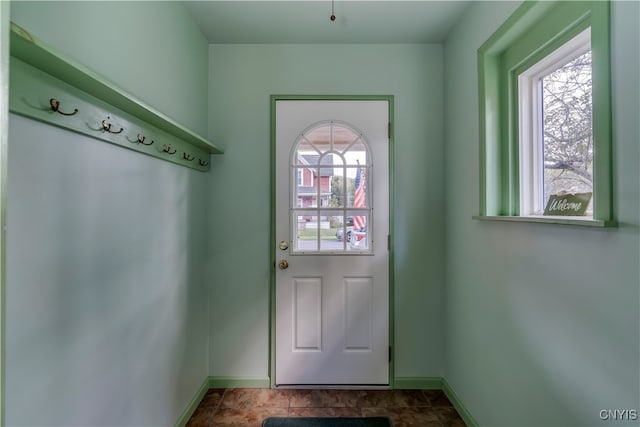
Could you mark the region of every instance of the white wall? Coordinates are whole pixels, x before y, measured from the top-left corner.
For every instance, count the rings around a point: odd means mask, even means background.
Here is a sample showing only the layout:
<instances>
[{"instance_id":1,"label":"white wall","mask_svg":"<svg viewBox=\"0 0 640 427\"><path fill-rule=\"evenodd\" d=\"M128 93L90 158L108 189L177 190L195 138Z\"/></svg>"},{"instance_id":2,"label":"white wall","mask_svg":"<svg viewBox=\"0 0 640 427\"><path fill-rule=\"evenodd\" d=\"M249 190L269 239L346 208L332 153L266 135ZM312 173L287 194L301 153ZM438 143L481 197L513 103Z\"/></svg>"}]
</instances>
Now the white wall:
<instances>
[{"instance_id":1,"label":"white wall","mask_svg":"<svg viewBox=\"0 0 640 427\"><path fill-rule=\"evenodd\" d=\"M213 344L210 355L210 373L214 376L251 377L266 378L268 374L269 348L269 266L270 142L270 94L346 94L350 95L377 94L395 95L395 249L396 375L404 377L441 377L443 366L443 222L442 47L438 45L211 45L210 50L210 136L226 144L225 155L214 158L208 187L210 216L214 219L209 237L209 275L212 279L210 339Z\"/></svg>"},{"instance_id":2,"label":"white wall","mask_svg":"<svg viewBox=\"0 0 640 427\"><path fill-rule=\"evenodd\" d=\"M207 174L202 173L18 116L10 116L6 314L6 381L4 401L7 425L75 425L162 426L173 425L207 376L208 316L204 277ZM12 20L52 46L104 75L123 88L199 132L206 132L207 43L181 4L169 3L130 2L12 3Z\"/></svg>"},{"instance_id":3,"label":"white wall","mask_svg":"<svg viewBox=\"0 0 640 427\"><path fill-rule=\"evenodd\" d=\"M446 238L446 354L445 377L481 426L586 426L615 424L600 420L600 409L634 409L640 412L640 342L640 279L639 145L639 32L640 11L638 2L612 2L612 60L615 205L620 226L616 229L594 229L560 225L480 222L471 219L478 211L478 152L477 49L518 6L519 2L475 2L445 42L445 105L447 217Z\"/></svg>"}]
</instances>

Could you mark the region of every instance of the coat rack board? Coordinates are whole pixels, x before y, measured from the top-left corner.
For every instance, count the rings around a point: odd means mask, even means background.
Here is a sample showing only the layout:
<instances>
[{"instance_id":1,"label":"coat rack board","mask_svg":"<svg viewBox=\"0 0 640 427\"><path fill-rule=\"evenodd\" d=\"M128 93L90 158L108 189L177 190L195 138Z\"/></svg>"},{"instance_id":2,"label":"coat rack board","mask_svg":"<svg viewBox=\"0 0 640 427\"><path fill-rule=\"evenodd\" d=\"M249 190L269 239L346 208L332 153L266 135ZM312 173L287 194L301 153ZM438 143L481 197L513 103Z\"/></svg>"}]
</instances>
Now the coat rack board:
<instances>
[{"instance_id":1,"label":"coat rack board","mask_svg":"<svg viewBox=\"0 0 640 427\"><path fill-rule=\"evenodd\" d=\"M89 69L56 52L12 22L10 44L10 90L9 108L11 112L66 129L203 172L209 170L210 154L223 154L222 149L149 106Z\"/></svg>"}]
</instances>

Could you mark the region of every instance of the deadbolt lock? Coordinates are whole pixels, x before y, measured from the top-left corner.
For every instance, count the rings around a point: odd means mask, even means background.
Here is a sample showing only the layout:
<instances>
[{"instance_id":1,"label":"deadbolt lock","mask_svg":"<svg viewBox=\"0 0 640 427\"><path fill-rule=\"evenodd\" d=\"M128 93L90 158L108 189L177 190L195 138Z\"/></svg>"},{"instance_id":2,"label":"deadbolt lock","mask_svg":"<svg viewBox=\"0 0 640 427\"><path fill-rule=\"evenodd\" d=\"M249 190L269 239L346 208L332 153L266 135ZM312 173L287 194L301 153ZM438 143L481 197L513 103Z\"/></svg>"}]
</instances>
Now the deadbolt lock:
<instances>
[{"instance_id":1,"label":"deadbolt lock","mask_svg":"<svg viewBox=\"0 0 640 427\"><path fill-rule=\"evenodd\" d=\"M288 249L288 243L284 240L279 243L279 247L281 250L285 250Z\"/></svg>"}]
</instances>

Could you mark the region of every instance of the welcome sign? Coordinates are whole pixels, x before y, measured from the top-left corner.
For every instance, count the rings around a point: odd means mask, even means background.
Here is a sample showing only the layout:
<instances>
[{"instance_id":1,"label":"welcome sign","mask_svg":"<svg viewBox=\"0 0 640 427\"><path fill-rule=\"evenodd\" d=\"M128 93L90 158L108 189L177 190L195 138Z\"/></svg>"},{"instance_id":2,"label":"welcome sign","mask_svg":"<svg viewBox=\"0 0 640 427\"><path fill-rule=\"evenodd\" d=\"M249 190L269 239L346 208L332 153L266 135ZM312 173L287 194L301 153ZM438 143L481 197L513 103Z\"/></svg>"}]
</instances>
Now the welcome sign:
<instances>
[{"instance_id":1,"label":"welcome sign","mask_svg":"<svg viewBox=\"0 0 640 427\"><path fill-rule=\"evenodd\" d=\"M544 211L544 215L565 216L584 216L592 196L592 192L582 193L556 195L552 195L550 196Z\"/></svg>"}]
</instances>

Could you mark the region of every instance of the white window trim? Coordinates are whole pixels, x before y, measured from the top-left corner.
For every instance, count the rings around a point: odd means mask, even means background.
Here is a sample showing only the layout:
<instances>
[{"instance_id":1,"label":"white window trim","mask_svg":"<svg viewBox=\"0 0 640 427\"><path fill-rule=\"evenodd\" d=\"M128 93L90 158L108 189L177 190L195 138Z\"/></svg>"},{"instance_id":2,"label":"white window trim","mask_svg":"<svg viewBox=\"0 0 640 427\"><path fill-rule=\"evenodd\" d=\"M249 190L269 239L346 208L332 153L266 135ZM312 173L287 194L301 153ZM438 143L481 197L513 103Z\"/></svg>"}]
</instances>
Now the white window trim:
<instances>
[{"instance_id":1,"label":"white window trim","mask_svg":"<svg viewBox=\"0 0 640 427\"><path fill-rule=\"evenodd\" d=\"M519 137L520 195L520 216L537 216L542 215L545 207L543 191L544 185L543 143L542 133L543 121L540 106L542 102L540 79L565 64L589 51L591 47L591 28L589 27L518 76L519 130ZM576 219L593 220L593 214L582 217L576 217Z\"/></svg>"},{"instance_id":2,"label":"white window trim","mask_svg":"<svg viewBox=\"0 0 640 427\"><path fill-rule=\"evenodd\" d=\"M296 171L297 180L297 184L300 188L300 186L304 186L304 171L302 168L298 168Z\"/></svg>"}]
</instances>

